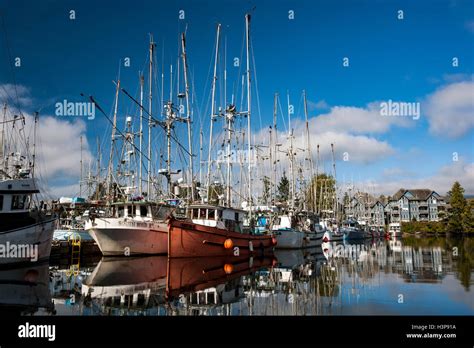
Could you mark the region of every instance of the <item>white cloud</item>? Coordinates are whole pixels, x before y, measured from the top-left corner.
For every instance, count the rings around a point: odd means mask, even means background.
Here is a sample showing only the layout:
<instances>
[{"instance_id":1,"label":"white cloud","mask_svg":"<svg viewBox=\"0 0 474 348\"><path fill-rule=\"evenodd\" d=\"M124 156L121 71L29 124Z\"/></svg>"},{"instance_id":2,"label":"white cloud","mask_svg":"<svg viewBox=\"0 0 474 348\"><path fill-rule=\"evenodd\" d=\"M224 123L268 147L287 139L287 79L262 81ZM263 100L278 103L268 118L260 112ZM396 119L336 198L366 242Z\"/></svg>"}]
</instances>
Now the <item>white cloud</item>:
<instances>
[{"instance_id":1,"label":"white cloud","mask_svg":"<svg viewBox=\"0 0 474 348\"><path fill-rule=\"evenodd\" d=\"M450 84L442 87L427 97L422 107L429 123L429 129L432 134L439 136L445 136L451 138L461 137L471 130L474 126L474 81L463 81Z\"/></svg>"},{"instance_id":2,"label":"white cloud","mask_svg":"<svg viewBox=\"0 0 474 348\"><path fill-rule=\"evenodd\" d=\"M83 136L82 154L83 164L83 168L88 168L89 163L93 161L93 157L90 151L88 142L86 136L86 125L84 121L80 120L68 121L52 116L39 116L37 132L36 163L36 175L42 188L48 194L53 198L57 198L58 194L69 196L75 195L79 193L78 184L80 177L80 166L81 152L80 137ZM26 119L26 127L30 129L27 133L33 134L32 129L34 122L33 116L29 115L25 115Z\"/></svg>"},{"instance_id":3,"label":"white cloud","mask_svg":"<svg viewBox=\"0 0 474 348\"><path fill-rule=\"evenodd\" d=\"M466 163L463 159L448 165L442 166L434 175L424 178L411 178L407 177L400 180L395 179L391 180L387 180L383 177L383 181L366 181L355 184L355 186L361 189L365 188L370 192L377 194L393 195L399 188L426 188L434 190L444 196L451 188L454 182L458 180L465 190L465 194L474 194L474 163Z\"/></svg>"},{"instance_id":4,"label":"white cloud","mask_svg":"<svg viewBox=\"0 0 474 348\"><path fill-rule=\"evenodd\" d=\"M374 102L369 104L365 108L346 106L338 106L332 107L329 113L324 114L314 117L310 121L310 127L320 131L345 132L355 134L380 133L385 133L393 126L398 126L407 127L414 124L412 118L402 117L398 117L382 116L380 112L380 102Z\"/></svg>"},{"instance_id":5,"label":"white cloud","mask_svg":"<svg viewBox=\"0 0 474 348\"><path fill-rule=\"evenodd\" d=\"M308 103L308 108L311 112L312 111L319 109L329 109L330 107L328 103L324 100L321 100L317 102L309 101L308 99L307 105Z\"/></svg>"},{"instance_id":6,"label":"white cloud","mask_svg":"<svg viewBox=\"0 0 474 348\"><path fill-rule=\"evenodd\" d=\"M18 105L21 107L27 107L32 104L32 100L30 96L30 92L28 88L24 86L20 85L6 84L0 84L0 103L5 103L15 106L15 109Z\"/></svg>"},{"instance_id":7,"label":"white cloud","mask_svg":"<svg viewBox=\"0 0 474 348\"><path fill-rule=\"evenodd\" d=\"M57 195L73 195L78 193L78 184L80 176L80 164L81 152L80 137L83 136L83 150L82 156L85 169L93 159L86 136L86 123L82 120L75 119L71 120L45 115L40 115L37 128L36 149L35 173L45 194L50 194L53 198L57 198ZM31 147L33 143L33 137L34 117L27 112L23 112L25 119L25 134L31 137L29 141ZM0 101L7 101L10 106L13 87L12 85L0 85ZM31 101L29 94L29 90L25 87L20 85L16 88L24 106L27 101ZM14 107L9 111L13 114L17 113L16 108ZM10 97L6 97L7 92Z\"/></svg>"}]
</instances>

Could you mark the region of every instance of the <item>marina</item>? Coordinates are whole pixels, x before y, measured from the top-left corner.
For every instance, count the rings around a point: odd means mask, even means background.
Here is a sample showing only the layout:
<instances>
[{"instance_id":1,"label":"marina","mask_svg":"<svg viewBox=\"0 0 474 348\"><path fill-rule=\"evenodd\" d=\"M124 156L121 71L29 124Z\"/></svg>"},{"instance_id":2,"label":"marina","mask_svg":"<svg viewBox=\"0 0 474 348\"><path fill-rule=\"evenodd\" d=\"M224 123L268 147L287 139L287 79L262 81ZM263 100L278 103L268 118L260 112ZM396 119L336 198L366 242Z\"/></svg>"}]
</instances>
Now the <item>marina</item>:
<instances>
[{"instance_id":1,"label":"marina","mask_svg":"<svg viewBox=\"0 0 474 348\"><path fill-rule=\"evenodd\" d=\"M137 345L147 339L160 343L165 335L176 343L265 344L302 342L359 344L461 342L471 333L465 324L474 314L474 186L472 49L472 9L461 0L425 4L401 0L394 6L380 2L255 1L246 5L235 0L199 2L184 0L178 3L117 0L115 4L52 1L45 7L26 0L16 0L0 11L0 318L6 334L0 338L0 347L25 343L116 344ZM405 44L406 50L387 51L386 38Z\"/></svg>"}]
</instances>

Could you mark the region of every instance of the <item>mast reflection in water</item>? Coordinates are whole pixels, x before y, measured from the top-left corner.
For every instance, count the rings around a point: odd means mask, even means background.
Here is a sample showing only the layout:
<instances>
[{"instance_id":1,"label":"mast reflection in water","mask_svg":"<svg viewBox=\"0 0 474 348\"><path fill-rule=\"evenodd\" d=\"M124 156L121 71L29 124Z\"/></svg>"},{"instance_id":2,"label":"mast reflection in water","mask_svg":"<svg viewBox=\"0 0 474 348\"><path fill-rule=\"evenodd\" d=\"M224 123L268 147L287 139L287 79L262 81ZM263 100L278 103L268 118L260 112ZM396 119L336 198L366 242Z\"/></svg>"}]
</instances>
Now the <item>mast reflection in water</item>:
<instances>
[{"instance_id":1,"label":"mast reflection in water","mask_svg":"<svg viewBox=\"0 0 474 348\"><path fill-rule=\"evenodd\" d=\"M360 244L326 243L315 249L276 251L274 256L261 258L229 257L169 259L165 256L105 258L75 273L66 268L46 265L5 270L0 270L0 310L10 313L45 315L298 315L421 315L426 314L445 315L474 314L474 303L472 294L474 254L474 240L428 239L430 238L369 242Z\"/></svg>"}]
</instances>

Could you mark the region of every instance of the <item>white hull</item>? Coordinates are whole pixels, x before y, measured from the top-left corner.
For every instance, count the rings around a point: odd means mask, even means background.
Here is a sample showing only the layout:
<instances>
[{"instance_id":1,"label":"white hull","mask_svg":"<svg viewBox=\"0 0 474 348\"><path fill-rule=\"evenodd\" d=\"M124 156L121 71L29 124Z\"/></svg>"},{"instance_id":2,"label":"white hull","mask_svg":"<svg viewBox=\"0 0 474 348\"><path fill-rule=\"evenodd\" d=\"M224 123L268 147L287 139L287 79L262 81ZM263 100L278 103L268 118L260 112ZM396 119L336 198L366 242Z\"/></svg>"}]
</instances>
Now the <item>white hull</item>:
<instances>
[{"instance_id":1,"label":"white hull","mask_svg":"<svg viewBox=\"0 0 474 348\"><path fill-rule=\"evenodd\" d=\"M31 246L37 245L37 254L34 261L31 257L3 257L0 256L0 265L28 262L36 262L49 259L51 250L51 245L54 229L55 219L53 219L25 227L13 230L2 232L0 232L0 244L7 246L8 245L13 246L28 245L31 251Z\"/></svg>"},{"instance_id":2,"label":"white hull","mask_svg":"<svg viewBox=\"0 0 474 348\"><path fill-rule=\"evenodd\" d=\"M276 232L277 243L276 248L279 249L290 249L309 248L321 245L321 238L323 234L307 232L295 230L281 230Z\"/></svg>"},{"instance_id":3,"label":"white hull","mask_svg":"<svg viewBox=\"0 0 474 348\"><path fill-rule=\"evenodd\" d=\"M97 244L104 256L125 256L150 254L148 255L167 254L168 225L164 222L125 222L116 218L96 219L94 224L87 222L86 229Z\"/></svg>"}]
</instances>

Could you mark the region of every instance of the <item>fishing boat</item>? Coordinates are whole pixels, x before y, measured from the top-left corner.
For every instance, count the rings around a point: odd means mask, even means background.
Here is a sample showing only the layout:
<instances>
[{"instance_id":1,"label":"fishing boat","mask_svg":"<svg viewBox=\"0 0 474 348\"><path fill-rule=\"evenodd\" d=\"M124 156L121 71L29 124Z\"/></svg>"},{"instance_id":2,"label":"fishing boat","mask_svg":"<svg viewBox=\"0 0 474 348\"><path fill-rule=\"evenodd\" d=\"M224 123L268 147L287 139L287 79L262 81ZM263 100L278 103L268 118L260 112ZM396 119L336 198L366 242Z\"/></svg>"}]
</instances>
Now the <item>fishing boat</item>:
<instances>
[{"instance_id":1,"label":"fishing boat","mask_svg":"<svg viewBox=\"0 0 474 348\"><path fill-rule=\"evenodd\" d=\"M102 216L96 211L90 211L88 215L89 219L85 222L85 228L95 241L104 256L123 256L151 254L166 254L168 251L168 225L167 220L173 208L169 205L143 201L127 201L123 202L116 202L111 204L109 216Z\"/></svg>"},{"instance_id":2,"label":"fishing boat","mask_svg":"<svg viewBox=\"0 0 474 348\"><path fill-rule=\"evenodd\" d=\"M2 133L0 133L0 243L3 247L0 256L0 265L44 260L49 259L56 216L46 209L46 204L36 199L36 194L40 193L34 175L34 154L29 156L29 149L24 149L21 153L15 140L9 144L4 143L2 139L23 139L27 143L26 137L21 130L25 122L25 118L17 116L7 118L7 109L5 103L3 119L0 123L2 127ZM7 125L12 127L7 129Z\"/></svg>"},{"instance_id":3,"label":"fishing boat","mask_svg":"<svg viewBox=\"0 0 474 348\"><path fill-rule=\"evenodd\" d=\"M326 230L319 223L317 217L311 214L300 213L295 215L289 214L278 216L272 228L277 240L277 248L284 249L311 248L321 244Z\"/></svg>"},{"instance_id":4,"label":"fishing boat","mask_svg":"<svg viewBox=\"0 0 474 348\"><path fill-rule=\"evenodd\" d=\"M348 220L344 222L342 227L341 230L344 234L344 240L351 240L364 239L366 238L366 234L365 230L361 227L357 221L353 219L348 219Z\"/></svg>"},{"instance_id":5,"label":"fishing boat","mask_svg":"<svg viewBox=\"0 0 474 348\"><path fill-rule=\"evenodd\" d=\"M271 234L254 234L252 230L244 229L243 222L245 211L234 208L202 204L188 205L188 219L178 219L172 218L169 220L168 253L169 257L229 256L254 255L264 255L272 253L277 241Z\"/></svg>"}]
</instances>

